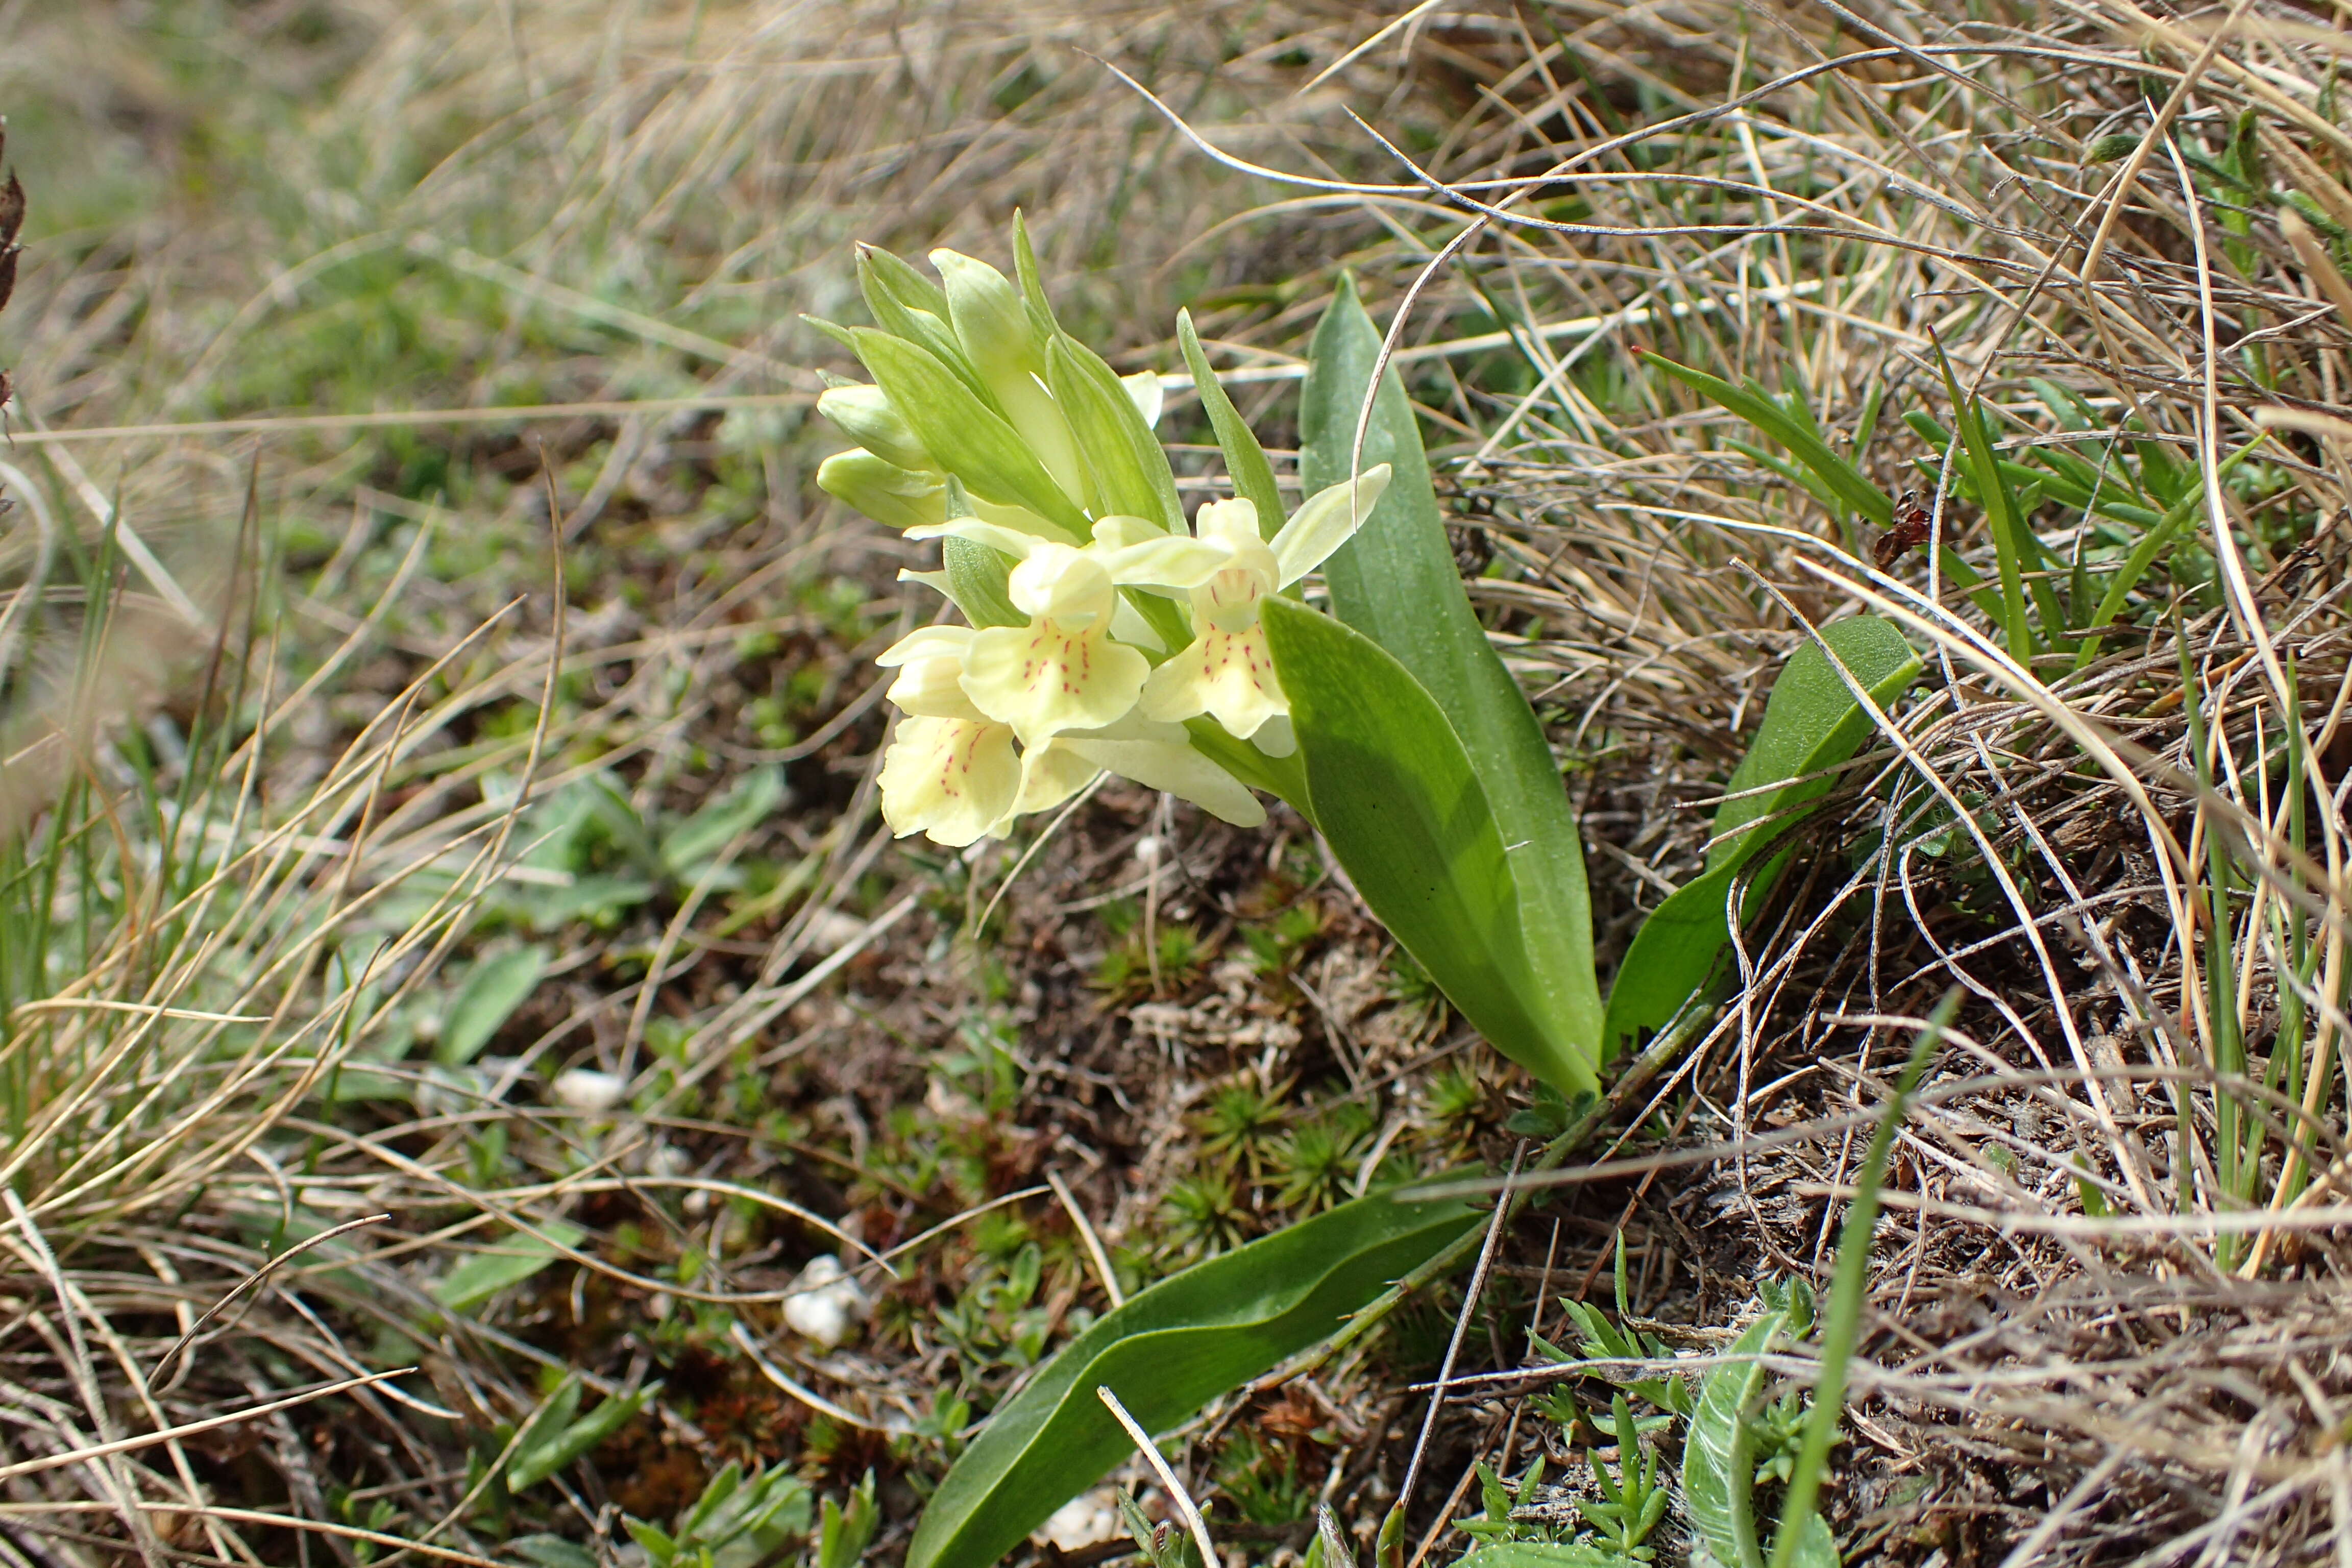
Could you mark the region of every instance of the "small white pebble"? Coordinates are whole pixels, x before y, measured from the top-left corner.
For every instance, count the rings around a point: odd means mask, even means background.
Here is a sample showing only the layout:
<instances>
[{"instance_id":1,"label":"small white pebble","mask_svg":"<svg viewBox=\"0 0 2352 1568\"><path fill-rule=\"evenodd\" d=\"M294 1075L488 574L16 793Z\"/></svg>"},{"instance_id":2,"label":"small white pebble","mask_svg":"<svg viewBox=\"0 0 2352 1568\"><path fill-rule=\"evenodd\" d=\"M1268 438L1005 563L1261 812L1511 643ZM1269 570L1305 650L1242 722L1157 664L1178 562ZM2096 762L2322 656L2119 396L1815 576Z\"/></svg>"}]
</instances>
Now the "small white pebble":
<instances>
[{"instance_id":1,"label":"small white pebble","mask_svg":"<svg viewBox=\"0 0 2352 1568\"><path fill-rule=\"evenodd\" d=\"M609 1111L622 1103L627 1092L627 1081L618 1075L591 1068L572 1068L559 1074L551 1089L556 1101L569 1110L593 1114Z\"/></svg>"},{"instance_id":2,"label":"small white pebble","mask_svg":"<svg viewBox=\"0 0 2352 1568\"><path fill-rule=\"evenodd\" d=\"M1097 1489L1070 1500L1052 1514L1036 1534L1064 1552L1074 1552L1118 1539L1124 1531L1110 1489Z\"/></svg>"},{"instance_id":3,"label":"small white pebble","mask_svg":"<svg viewBox=\"0 0 2352 1568\"><path fill-rule=\"evenodd\" d=\"M843 910L824 910L814 917L806 929L806 938L812 951L821 953L829 953L857 941L866 934L869 921Z\"/></svg>"},{"instance_id":4,"label":"small white pebble","mask_svg":"<svg viewBox=\"0 0 2352 1568\"><path fill-rule=\"evenodd\" d=\"M837 1256L821 1255L812 1259L796 1278L782 1306L785 1323L796 1332L827 1351L845 1342L856 1321L864 1315L867 1303L864 1290L854 1278L847 1276Z\"/></svg>"}]
</instances>

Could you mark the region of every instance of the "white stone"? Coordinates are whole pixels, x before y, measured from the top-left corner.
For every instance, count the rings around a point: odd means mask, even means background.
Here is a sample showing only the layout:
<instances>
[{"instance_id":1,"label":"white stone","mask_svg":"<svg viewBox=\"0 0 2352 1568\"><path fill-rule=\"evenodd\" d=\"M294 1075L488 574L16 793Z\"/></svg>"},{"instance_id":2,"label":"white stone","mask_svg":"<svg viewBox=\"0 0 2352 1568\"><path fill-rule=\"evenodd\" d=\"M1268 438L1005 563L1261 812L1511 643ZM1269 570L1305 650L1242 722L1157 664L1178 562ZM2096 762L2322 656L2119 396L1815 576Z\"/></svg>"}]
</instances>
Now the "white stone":
<instances>
[{"instance_id":1,"label":"white stone","mask_svg":"<svg viewBox=\"0 0 2352 1568\"><path fill-rule=\"evenodd\" d=\"M1120 1538L1124 1529L1111 1489L1098 1488L1070 1500L1054 1512L1037 1532L1037 1536L1065 1552L1077 1552Z\"/></svg>"},{"instance_id":2,"label":"white stone","mask_svg":"<svg viewBox=\"0 0 2352 1568\"><path fill-rule=\"evenodd\" d=\"M627 1094L628 1081L618 1075L591 1068L572 1068L561 1073L552 1083L551 1091L556 1101L570 1110L590 1114L610 1111L622 1103Z\"/></svg>"},{"instance_id":3,"label":"white stone","mask_svg":"<svg viewBox=\"0 0 2352 1568\"><path fill-rule=\"evenodd\" d=\"M796 1278L782 1303L782 1316L789 1328L825 1350L835 1349L847 1340L857 1320L863 1316L868 1304L863 1289L855 1279L847 1275L838 1257L822 1254L809 1262Z\"/></svg>"}]
</instances>

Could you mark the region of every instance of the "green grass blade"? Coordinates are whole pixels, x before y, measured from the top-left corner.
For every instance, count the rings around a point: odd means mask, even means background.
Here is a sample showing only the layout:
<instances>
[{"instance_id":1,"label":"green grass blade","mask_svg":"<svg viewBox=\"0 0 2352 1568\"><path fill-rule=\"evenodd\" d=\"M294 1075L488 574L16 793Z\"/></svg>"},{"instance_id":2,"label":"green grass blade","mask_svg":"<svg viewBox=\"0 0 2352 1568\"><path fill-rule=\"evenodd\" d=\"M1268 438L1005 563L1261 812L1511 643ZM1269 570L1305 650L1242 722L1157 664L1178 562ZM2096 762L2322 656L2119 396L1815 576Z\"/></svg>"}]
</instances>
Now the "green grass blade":
<instances>
[{"instance_id":1,"label":"green grass blade","mask_svg":"<svg viewBox=\"0 0 2352 1568\"><path fill-rule=\"evenodd\" d=\"M1289 700L1314 819L1366 902L1468 1020L1507 1056L1570 1096L1597 1087L1588 1044L1558 1030L1527 962L1518 899L1497 816L1465 747L1438 704L1397 659L1363 635L1302 605L1276 598L1265 601L1263 614L1279 679Z\"/></svg>"},{"instance_id":2,"label":"green grass blade","mask_svg":"<svg viewBox=\"0 0 2352 1568\"><path fill-rule=\"evenodd\" d=\"M2176 537L2205 506L2205 491L2201 486L2182 496L2141 536L2112 579L2087 626L2100 628L2111 625L2133 589ZM2224 479L2269 437L2264 431L2222 461L2220 476ZM2097 657L2102 639L2095 636L2084 639L2077 655L2074 668L2081 670Z\"/></svg>"},{"instance_id":3,"label":"green grass blade","mask_svg":"<svg viewBox=\"0 0 2352 1568\"><path fill-rule=\"evenodd\" d=\"M1936 1006L1899 1078L1896 1091L1882 1116L1856 1181L1857 1191L1842 1228L1833 1287L1822 1329L1820 1363L1811 1409L1787 1492L1770 1560L1770 1568L1802 1568L1822 1555L1809 1536L1827 1532L1813 1507L1842 1415L1846 1368L1857 1340L1882 1184L1894 1139L1906 1115L1911 1098L1957 1008L1961 992L1954 986ZM1833 1545L1827 1561L1838 1561Z\"/></svg>"},{"instance_id":4,"label":"green grass blade","mask_svg":"<svg viewBox=\"0 0 2352 1568\"><path fill-rule=\"evenodd\" d=\"M1173 1427L1202 1405L1330 1334L1388 1284L1477 1224L1482 1215L1456 1202L1399 1203L1376 1194L1349 1203L1165 1279L1103 1317L1053 1358L1034 1380L999 1408L933 1494L907 1552L906 1568L989 1568L1067 1500L1092 1486L1134 1451L1129 1438L1094 1393L1108 1384L1149 1432Z\"/></svg>"},{"instance_id":5,"label":"green grass blade","mask_svg":"<svg viewBox=\"0 0 2352 1568\"><path fill-rule=\"evenodd\" d=\"M1719 377L1646 352L1643 354L1651 363L1743 419L1784 447L1821 480L1845 506L1884 527L1893 519L1893 500L1848 460L1832 449L1808 421L1801 422L1758 387L1736 385Z\"/></svg>"},{"instance_id":6,"label":"green grass blade","mask_svg":"<svg viewBox=\"0 0 2352 1568\"><path fill-rule=\"evenodd\" d=\"M1953 406L1960 444L1994 544L2001 591L2001 628L2013 658L2027 665L2040 647L2027 608L2023 573L2033 563L2028 557L2029 542L2019 537L2025 531L2011 510L2009 491L1999 472L1997 458L1975 398L1964 398L1949 364L1937 347L1938 363ZM2062 624L2053 612L2049 629L2055 630Z\"/></svg>"},{"instance_id":7,"label":"green grass blade","mask_svg":"<svg viewBox=\"0 0 2352 1568\"><path fill-rule=\"evenodd\" d=\"M1774 686L1754 743L1727 784L1727 799L1717 812L1707 870L1666 899L1637 931L1609 994L1606 1030L1610 1050L1636 1030L1663 1026L1709 980L1728 940L1727 901L1736 879L1758 852L1793 824L1790 813L1832 788L1835 779L1807 777L1849 760L1871 731L1867 715L1818 645L1809 641L1798 648ZM1822 639L1881 707L1900 694L1919 671L1919 662L1893 624L1876 617L1857 617L1822 628ZM1738 794L1782 780L1803 780L1761 795ZM1750 897L1771 882L1776 867L1753 879Z\"/></svg>"},{"instance_id":8,"label":"green grass blade","mask_svg":"<svg viewBox=\"0 0 2352 1568\"><path fill-rule=\"evenodd\" d=\"M1362 468L1391 464L1391 483L1360 532L1325 564L1335 615L1397 658L1450 720L1482 784L1511 858L1527 962L1538 979L1554 1033L1591 1053L1597 1050L1603 1014L1593 968L1591 915L1578 824L1539 722L1470 607L1449 547L1415 418L1393 372L1381 380L1361 455ZM1345 282L1315 332L1302 405L1301 479L1309 493L1347 480L1359 416L1381 342L1349 283Z\"/></svg>"}]
</instances>

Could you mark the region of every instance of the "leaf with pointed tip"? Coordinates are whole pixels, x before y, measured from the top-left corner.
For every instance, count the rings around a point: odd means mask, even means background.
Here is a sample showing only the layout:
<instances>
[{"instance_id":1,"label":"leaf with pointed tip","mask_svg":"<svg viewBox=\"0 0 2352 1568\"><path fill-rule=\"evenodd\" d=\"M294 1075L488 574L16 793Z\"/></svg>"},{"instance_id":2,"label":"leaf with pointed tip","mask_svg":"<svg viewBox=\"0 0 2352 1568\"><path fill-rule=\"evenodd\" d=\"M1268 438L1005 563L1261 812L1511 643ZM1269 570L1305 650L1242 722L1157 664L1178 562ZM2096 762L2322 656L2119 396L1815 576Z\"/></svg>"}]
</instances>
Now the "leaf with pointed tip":
<instances>
[{"instance_id":1,"label":"leaf with pointed tip","mask_svg":"<svg viewBox=\"0 0 2352 1568\"><path fill-rule=\"evenodd\" d=\"M1769 1312L1742 1332L1721 1363L1706 1373L1685 1436L1682 1472L1684 1497L1690 1520L1720 1568L1763 1568L1763 1553L1757 1536L1752 1510L1754 1467L1749 1411L1762 1390L1768 1372L1761 1359L1787 1321L1783 1313Z\"/></svg>"},{"instance_id":2,"label":"leaf with pointed tip","mask_svg":"<svg viewBox=\"0 0 2352 1568\"><path fill-rule=\"evenodd\" d=\"M1809 639L1793 654L1772 690L1756 740L1727 784L1706 870L1667 898L1638 929L1608 996L1607 1033L1612 1047L1638 1029L1663 1027L1713 975L1729 937L1728 903L1736 881L1756 855L1793 824L1790 814L1832 787L1834 778L1809 777L1849 760L1870 732L1870 719L1818 646ZM1885 619L1863 616L1822 627L1822 637L1846 668L1883 708L1916 677L1918 662L1898 630ZM1778 874L1776 864L1750 879L1750 900Z\"/></svg>"},{"instance_id":3,"label":"leaf with pointed tip","mask_svg":"<svg viewBox=\"0 0 2352 1568\"><path fill-rule=\"evenodd\" d=\"M998 504L1024 507L1064 530L1073 542L1083 543L1090 538L1090 523L1008 422L925 348L875 329L848 329L845 336L904 420L943 469L957 476L975 497Z\"/></svg>"},{"instance_id":4,"label":"leaf with pointed tip","mask_svg":"<svg viewBox=\"0 0 2352 1568\"><path fill-rule=\"evenodd\" d=\"M1456 1202L1402 1203L1377 1194L1339 1206L1164 1279L1095 1321L998 1409L932 1495L906 1554L905 1568L989 1568L1059 1508L1132 1455L1130 1440L1094 1392L1109 1385L1146 1430L1163 1431L1185 1420L1200 1406L1324 1339L1388 1285L1465 1234L1481 1216Z\"/></svg>"},{"instance_id":5,"label":"leaf with pointed tip","mask_svg":"<svg viewBox=\"0 0 2352 1568\"><path fill-rule=\"evenodd\" d=\"M1496 1048L1570 1098L1596 1088L1595 1065L1583 1043L1559 1028L1528 965L1513 869L1488 793L1444 710L1393 656L1351 628L1287 599L1268 597L1261 613L1305 766L1312 816L1367 904L1463 1014Z\"/></svg>"},{"instance_id":6,"label":"leaf with pointed tip","mask_svg":"<svg viewBox=\"0 0 2352 1568\"><path fill-rule=\"evenodd\" d=\"M1539 721L1471 608L1448 543L1415 417L1392 369L1379 384L1360 458L1361 468L1390 463L1391 481L1360 531L1324 564L1335 616L1398 659L1449 719L1484 789L1504 843L1509 845L1525 964L1536 977L1548 1033L1598 1058L1603 1014L1593 968L1590 907L1577 818ZM1314 336L1301 410L1301 478L1308 494L1349 479L1356 428L1381 349L1381 336L1345 279Z\"/></svg>"},{"instance_id":7,"label":"leaf with pointed tip","mask_svg":"<svg viewBox=\"0 0 2352 1568\"><path fill-rule=\"evenodd\" d=\"M1272 539L1285 521L1275 473L1257 438L1219 384L1187 310L1180 310L1178 321L1179 341L1199 396L1219 442L1236 496L1254 503L1262 537Z\"/></svg>"}]
</instances>

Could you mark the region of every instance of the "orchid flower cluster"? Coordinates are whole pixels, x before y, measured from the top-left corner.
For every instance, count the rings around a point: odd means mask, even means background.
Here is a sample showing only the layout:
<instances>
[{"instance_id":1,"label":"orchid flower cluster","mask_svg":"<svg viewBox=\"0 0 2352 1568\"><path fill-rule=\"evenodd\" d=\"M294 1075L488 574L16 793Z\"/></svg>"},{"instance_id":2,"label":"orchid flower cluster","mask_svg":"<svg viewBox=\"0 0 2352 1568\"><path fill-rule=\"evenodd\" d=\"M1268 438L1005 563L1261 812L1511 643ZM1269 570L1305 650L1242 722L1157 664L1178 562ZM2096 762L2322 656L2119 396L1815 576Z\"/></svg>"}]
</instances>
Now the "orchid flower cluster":
<instances>
[{"instance_id":1,"label":"orchid flower cluster","mask_svg":"<svg viewBox=\"0 0 2352 1568\"><path fill-rule=\"evenodd\" d=\"M1208 502L1188 526L1167 458L1153 433L1162 395L1156 374L1121 376L1055 323L1016 219L1017 285L992 266L945 248L931 253L939 285L887 251L861 250L858 276L877 328L824 327L856 353L875 384L835 385L818 407L860 444L820 467L819 487L915 541L942 540L942 570L900 574L942 593L968 623L929 625L897 642L877 662L898 672L887 694L902 714L880 773L882 808L891 829L956 847L1004 834L1014 818L1062 805L1105 771L1185 798L1231 824L1255 826L1265 814L1250 786L1297 749L1259 613L1265 597L1290 589L1349 538L1375 505L1389 478L1385 465L1311 497L1290 518L1265 517L1245 498Z\"/></svg>"}]
</instances>

